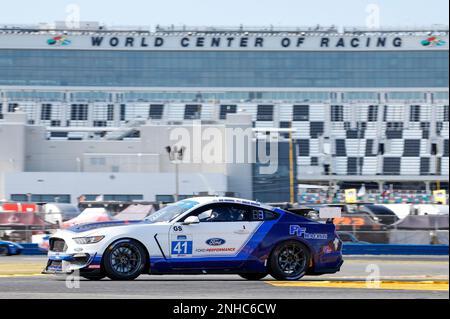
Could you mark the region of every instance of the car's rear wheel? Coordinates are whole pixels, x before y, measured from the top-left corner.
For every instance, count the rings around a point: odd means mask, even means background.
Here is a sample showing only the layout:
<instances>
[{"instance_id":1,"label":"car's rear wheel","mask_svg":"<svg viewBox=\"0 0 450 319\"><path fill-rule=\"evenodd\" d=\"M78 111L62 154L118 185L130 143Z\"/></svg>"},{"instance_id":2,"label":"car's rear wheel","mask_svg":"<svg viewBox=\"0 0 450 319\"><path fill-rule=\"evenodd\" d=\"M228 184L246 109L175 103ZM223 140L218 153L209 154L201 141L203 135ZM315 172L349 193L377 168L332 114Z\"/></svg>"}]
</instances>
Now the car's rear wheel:
<instances>
[{"instance_id":1,"label":"car's rear wheel","mask_svg":"<svg viewBox=\"0 0 450 319\"><path fill-rule=\"evenodd\" d=\"M273 251L270 257L269 263L270 269L270 273L276 280L297 280L304 276L307 272L310 259L310 255L309 251L305 245L295 240L289 240L278 245Z\"/></svg>"},{"instance_id":2,"label":"car's rear wheel","mask_svg":"<svg viewBox=\"0 0 450 319\"><path fill-rule=\"evenodd\" d=\"M2 245L1 247L0 245L0 256L5 256L9 255L9 252L8 247Z\"/></svg>"},{"instance_id":3,"label":"car's rear wheel","mask_svg":"<svg viewBox=\"0 0 450 319\"><path fill-rule=\"evenodd\" d=\"M144 270L146 262L146 255L145 250L140 243L130 239L122 239L111 244L107 249L104 256L103 264L106 275L113 280L132 280L138 277Z\"/></svg>"},{"instance_id":4,"label":"car's rear wheel","mask_svg":"<svg viewBox=\"0 0 450 319\"><path fill-rule=\"evenodd\" d=\"M243 278L248 280L255 281L262 279L267 276L267 273L243 273L238 275Z\"/></svg>"}]
</instances>

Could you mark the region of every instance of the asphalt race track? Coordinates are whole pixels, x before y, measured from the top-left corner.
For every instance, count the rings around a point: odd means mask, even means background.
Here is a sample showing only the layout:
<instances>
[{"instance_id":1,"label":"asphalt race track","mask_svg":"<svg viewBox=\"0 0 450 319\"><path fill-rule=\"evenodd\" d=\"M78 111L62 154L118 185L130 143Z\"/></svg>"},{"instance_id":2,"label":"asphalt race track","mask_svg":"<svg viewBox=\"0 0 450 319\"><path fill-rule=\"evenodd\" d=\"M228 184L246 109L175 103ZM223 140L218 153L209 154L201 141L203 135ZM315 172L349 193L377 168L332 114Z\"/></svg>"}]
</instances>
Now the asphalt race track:
<instances>
[{"instance_id":1,"label":"asphalt race track","mask_svg":"<svg viewBox=\"0 0 450 319\"><path fill-rule=\"evenodd\" d=\"M316 277L304 277L301 281L291 282L273 281L270 276L260 281L248 281L233 275L207 275L185 276L177 275L155 276L142 275L134 281L120 282L105 279L101 281L74 280L70 277L38 274L45 264L45 256L13 256L9 257L0 257L0 298L118 298L260 298L264 299L283 298L373 298L449 298L449 256L430 257L426 256L347 256L341 272L335 274Z\"/></svg>"}]
</instances>

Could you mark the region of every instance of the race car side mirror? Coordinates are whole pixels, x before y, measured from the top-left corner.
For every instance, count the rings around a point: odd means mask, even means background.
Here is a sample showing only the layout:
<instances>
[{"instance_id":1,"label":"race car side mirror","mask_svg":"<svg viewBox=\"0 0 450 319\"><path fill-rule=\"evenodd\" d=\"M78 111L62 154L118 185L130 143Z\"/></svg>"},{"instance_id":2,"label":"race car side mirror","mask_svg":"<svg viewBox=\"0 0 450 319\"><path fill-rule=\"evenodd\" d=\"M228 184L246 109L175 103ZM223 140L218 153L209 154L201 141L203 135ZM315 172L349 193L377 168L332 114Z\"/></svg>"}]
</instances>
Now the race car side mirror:
<instances>
[{"instance_id":1,"label":"race car side mirror","mask_svg":"<svg viewBox=\"0 0 450 319\"><path fill-rule=\"evenodd\" d=\"M192 224L196 224L200 223L200 221L198 217L196 216L190 216L188 217L184 220L183 224L188 225Z\"/></svg>"}]
</instances>

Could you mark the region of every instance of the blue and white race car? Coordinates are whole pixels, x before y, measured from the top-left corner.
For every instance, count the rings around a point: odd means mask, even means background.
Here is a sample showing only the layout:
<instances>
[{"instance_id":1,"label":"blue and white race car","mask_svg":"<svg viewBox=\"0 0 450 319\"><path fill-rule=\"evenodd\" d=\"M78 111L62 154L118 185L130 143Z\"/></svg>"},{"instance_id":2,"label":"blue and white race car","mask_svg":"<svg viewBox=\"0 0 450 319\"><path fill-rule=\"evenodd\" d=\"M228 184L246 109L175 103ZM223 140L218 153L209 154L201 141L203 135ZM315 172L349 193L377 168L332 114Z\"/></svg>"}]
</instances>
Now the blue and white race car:
<instances>
[{"instance_id":1,"label":"blue and white race car","mask_svg":"<svg viewBox=\"0 0 450 319\"><path fill-rule=\"evenodd\" d=\"M13 242L0 240L0 256L18 255L19 254L21 253L24 247L21 245Z\"/></svg>"},{"instance_id":2,"label":"blue and white race car","mask_svg":"<svg viewBox=\"0 0 450 319\"><path fill-rule=\"evenodd\" d=\"M47 265L43 273L69 273L78 270L81 276L89 279L96 280L106 277L115 280L132 280L142 274L238 274L247 280L260 280L269 274L279 280L297 280L306 274L315 275L338 272L343 262L341 251L342 244L335 231L335 226L331 223L320 223L292 213L256 202L241 199L221 197L194 197L169 205L140 221L115 221L78 225L64 230L60 230L51 237Z\"/></svg>"}]
</instances>

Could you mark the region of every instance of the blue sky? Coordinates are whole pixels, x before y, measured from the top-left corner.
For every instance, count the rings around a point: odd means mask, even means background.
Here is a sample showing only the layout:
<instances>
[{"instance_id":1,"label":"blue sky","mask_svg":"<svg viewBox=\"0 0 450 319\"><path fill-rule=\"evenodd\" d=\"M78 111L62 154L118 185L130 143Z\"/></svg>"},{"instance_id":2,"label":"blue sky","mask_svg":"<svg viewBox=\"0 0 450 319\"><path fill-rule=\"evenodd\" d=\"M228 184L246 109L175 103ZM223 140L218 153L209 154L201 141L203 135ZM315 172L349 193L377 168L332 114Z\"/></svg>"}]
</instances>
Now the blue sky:
<instances>
[{"instance_id":1,"label":"blue sky","mask_svg":"<svg viewBox=\"0 0 450 319\"><path fill-rule=\"evenodd\" d=\"M11 0L3 0L0 6L0 24L32 24L43 22L63 21L67 15L66 6L70 4L76 4L80 7L81 21L97 21L110 25L145 25L154 26L158 24L163 25L235 25L260 26L264 25L287 26L335 25L340 26L365 26L367 17L366 6L371 3L379 5L381 26L428 26L434 24L443 24L448 25L448 17L449 5L448 0L309 0L161 0Z\"/></svg>"}]
</instances>

